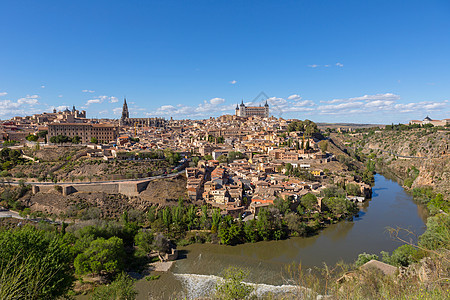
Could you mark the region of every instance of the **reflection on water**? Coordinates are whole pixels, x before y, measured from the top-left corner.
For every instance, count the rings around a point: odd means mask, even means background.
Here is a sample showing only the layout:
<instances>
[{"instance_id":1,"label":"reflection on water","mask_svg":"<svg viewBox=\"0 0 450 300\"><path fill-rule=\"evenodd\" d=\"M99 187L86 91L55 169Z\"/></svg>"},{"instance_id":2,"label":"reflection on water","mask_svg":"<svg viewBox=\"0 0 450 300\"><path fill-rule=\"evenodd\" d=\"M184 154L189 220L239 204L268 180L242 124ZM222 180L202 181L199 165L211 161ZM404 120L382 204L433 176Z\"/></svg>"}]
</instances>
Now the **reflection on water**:
<instances>
[{"instance_id":1,"label":"reflection on water","mask_svg":"<svg viewBox=\"0 0 450 300\"><path fill-rule=\"evenodd\" d=\"M331 225L315 236L303 238L291 238L287 240L262 242L232 246L205 244L197 244L184 247L188 252L185 259L177 261L172 271L176 274L182 274L186 277L190 274L219 276L222 270L230 266L236 266L248 269L250 273L248 280L252 282L273 285L281 285L286 283L284 274L285 266L292 263L301 264L306 268L323 265L324 262L332 265L341 260L348 262L354 261L359 253L365 252L379 254L380 251L391 251L401 244L397 241L393 240L387 231L387 227L398 227L407 228L419 235L423 233L426 216L426 209L422 206L417 206L409 195L395 182L387 179L380 175L376 175L374 191L371 200L361 205L359 217L355 217L353 221L345 221ZM179 288L181 284L179 280L175 280L177 284L169 284L169 290L173 292ZM167 275L168 281L175 279L172 275Z\"/></svg>"}]
</instances>

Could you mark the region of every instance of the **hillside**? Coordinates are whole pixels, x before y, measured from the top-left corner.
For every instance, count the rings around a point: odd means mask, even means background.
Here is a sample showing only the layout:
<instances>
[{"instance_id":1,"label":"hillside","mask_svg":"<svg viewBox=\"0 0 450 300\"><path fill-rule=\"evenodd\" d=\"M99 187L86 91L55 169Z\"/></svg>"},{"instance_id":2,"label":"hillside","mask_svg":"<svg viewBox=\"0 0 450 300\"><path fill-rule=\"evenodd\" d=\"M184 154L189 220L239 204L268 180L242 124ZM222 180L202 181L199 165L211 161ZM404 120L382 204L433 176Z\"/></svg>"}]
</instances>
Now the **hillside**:
<instances>
[{"instance_id":1,"label":"hillside","mask_svg":"<svg viewBox=\"0 0 450 300\"><path fill-rule=\"evenodd\" d=\"M407 188L413 189L426 186L432 188L437 193L442 193L446 200L450 199L450 130L438 130L434 128L409 128L405 130L368 130L365 132L351 134L347 133L332 133L330 137L348 151L361 160L369 160L375 163L378 171L394 177Z\"/></svg>"}]
</instances>

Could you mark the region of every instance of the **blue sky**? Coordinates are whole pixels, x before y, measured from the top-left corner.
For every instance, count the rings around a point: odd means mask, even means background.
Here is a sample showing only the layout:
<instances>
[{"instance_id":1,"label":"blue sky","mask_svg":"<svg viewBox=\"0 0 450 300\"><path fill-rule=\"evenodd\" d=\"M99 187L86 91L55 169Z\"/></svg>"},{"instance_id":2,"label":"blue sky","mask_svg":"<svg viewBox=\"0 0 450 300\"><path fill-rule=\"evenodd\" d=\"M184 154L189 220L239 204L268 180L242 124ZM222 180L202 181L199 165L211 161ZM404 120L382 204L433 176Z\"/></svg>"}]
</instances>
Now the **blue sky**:
<instances>
[{"instance_id":1,"label":"blue sky","mask_svg":"<svg viewBox=\"0 0 450 300\"><path fill-rule=\"evenodd\" d=\"M0 119L50 110L54 107L73 106L86 109L89 117L119 117L124 95L128 99L131 116L155 116L200 119L234 112L235 104L243 99L248 105L261 91L268 95L272 114L277 117L307 119L322 122L394 123L423 118L428 115L435 119L450 118L450 1L199 1L11 1L0 1Z\"/></svg>"}]
</instances>

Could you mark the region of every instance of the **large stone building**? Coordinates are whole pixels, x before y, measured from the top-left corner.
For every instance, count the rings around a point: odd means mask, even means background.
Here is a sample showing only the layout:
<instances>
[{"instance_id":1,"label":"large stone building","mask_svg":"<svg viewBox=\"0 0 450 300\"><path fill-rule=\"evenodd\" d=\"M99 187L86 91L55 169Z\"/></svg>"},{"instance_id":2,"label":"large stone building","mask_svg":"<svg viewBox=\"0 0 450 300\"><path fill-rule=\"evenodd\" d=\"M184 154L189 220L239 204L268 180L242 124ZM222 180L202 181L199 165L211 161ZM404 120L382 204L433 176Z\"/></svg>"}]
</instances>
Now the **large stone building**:
<instances>
[{"instance_id":1,"label":"large stone building","mask_svg":"<svg viewBox=\"0 0 450 300\"><path fill-rule=\"evenodd\" d=\"M431 124L434 126L446 126L450 124L450 119L436 120L434 120L427 116L424 120L420 121L421 120L412 120L408 123L411 124L417 124L422 125Z\"/></svg>"},{"instance_id":2,"label":"large stone building","mask_svg":"<svg viewBox=\"0 0 450 300\"><path fill-rule=\"evenodd\" d=\"M90 142L92 138L96 138L99 142L106 143L116 141L119 131L118 127L110 125L104 124L73 123L52 123L48 125L48 139L50 140L51 137L60 135L65 136L72 138L78 135L81 139L81 143L85 144Z\"/></svg>"},{"instance_id":3,"label":"large stone building","mask_svg":"<svg viewBox=\"0 0 450 300\"><path fill-rule=\"evenodd\" d=\"M163 127L165 126L167 121L163 118L130 118L127 103L125 98L123 106L121 120L120 118L119 124L122 126L133 126L137 125L138 126L159 127Z\"/></svg>"},{"instance_id":4,"label":"large stone building","mask_svg":"<svg viewBox=\"0 0 450 300\"><path fill-rule=\"evenodd\" d=\"M62 111L58 111L54 108L52 113L45 113L35 114L31 116L21 117L18 116L13 118L13 121L18 122L22 124L46 124L54 122L58 122L63 123L63 122L70 123L81 123L86 122L86 110L78 111L74 105L71 111L66 106L66 109Z\"/></svg>"},{"instance_id":5,"label":"large stone building","mask_svg":"<svg viewBox=\"0 0 450 300\"><path fill-rule=\"evenodd\" d=\"M268 118L269 116L269 106L267 102L267 100L264 106L245 106L245 105L242 100L240 106L236 105L235 114L240 117L249 117L256 116L264 118Z\"/></svg>"}]
</instances>

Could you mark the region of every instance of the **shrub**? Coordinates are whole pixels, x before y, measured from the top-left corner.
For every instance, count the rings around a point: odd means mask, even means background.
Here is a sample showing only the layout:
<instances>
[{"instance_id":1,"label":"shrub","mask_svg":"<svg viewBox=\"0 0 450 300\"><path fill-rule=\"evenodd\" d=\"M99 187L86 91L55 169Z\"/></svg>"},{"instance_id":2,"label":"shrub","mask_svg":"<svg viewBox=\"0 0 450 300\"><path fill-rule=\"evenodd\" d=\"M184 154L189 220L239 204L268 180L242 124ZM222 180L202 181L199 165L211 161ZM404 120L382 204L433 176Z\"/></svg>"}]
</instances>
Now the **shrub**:
<instances>
[{"instance_id":1,"label":"shrub","mask_svg":"<svg viewBox=\"0 0 450 300\"><path fill-rule=\"evenodd\" d=\"M359 254L357 260L356 259L355 264L358 268L359 267L368 262L371 260L379 260L379 258L377 255L373 254L368 254L364 252L364 253Z\"/></svg>"},{"instance_id":2,"label":"shrub","mask_svg":"<svg viewBox=\"0 0 450 300\"><path fill-rule=\"evenodd\" d=\"M118 299L130 300L136 298L137 292L134 287L134 280L124 273L118 275L115 281L114 281L109 285L96 288L91 298L93 300L104 300L115 299L120 300Z\"/></svg>"},{"instance_id":3,"label":"shrub","mask_svg":"<svg viewBox=\"0 0 450 300\"><path fill-rule=\"evenodd\" d=\"M248 271L243 270L235 267L230 267L225 269L223 273L223 281L217 283L215 290L215 297L219 299L244 299L248 297L254 288L242 282L248 275Z\"/></svg>"}]
</instances>

